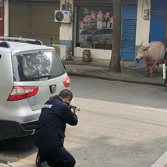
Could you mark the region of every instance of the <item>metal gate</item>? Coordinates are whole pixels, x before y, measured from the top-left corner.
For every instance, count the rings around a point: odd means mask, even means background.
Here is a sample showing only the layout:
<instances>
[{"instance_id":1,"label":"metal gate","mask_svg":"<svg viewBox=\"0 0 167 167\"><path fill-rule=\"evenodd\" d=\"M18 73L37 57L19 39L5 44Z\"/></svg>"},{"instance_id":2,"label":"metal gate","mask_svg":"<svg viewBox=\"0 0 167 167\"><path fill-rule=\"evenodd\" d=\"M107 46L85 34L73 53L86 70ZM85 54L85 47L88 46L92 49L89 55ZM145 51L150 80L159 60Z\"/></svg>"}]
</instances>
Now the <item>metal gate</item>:
<instances>
[{"instance_id":1,"label":"metal gate","mask_svg":"<svg viewBox=\"0 0 167 167\"><path fill-rule=\"evenodd\" d=\"M126 61L133 61L135 56L135 48L136 30L137 12L137 5L135 4L124 4L122 10L122 36L121 53L121 60Z\"/></svg>"}]
</instances>

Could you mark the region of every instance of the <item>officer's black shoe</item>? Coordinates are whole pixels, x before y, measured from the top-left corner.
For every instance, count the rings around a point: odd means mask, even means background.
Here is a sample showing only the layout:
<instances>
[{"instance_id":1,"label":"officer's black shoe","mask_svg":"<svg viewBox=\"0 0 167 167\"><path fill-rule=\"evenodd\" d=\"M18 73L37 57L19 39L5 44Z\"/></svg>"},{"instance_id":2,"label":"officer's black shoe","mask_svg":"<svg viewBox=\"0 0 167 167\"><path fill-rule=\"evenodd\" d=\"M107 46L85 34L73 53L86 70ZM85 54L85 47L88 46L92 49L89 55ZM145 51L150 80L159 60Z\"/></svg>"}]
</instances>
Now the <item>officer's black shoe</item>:
<instances>
[{"instance_id":1,"label":"officer's black shoe","mask_svg":"<svg viewBox=\"0 0 167 167\"><path fill-rule=\"evenodd\" d=\"M43 167L42 163L45 161L41 159L40 156L37 156L36 159L36 167Z\"/></svg>"}]
</instances>

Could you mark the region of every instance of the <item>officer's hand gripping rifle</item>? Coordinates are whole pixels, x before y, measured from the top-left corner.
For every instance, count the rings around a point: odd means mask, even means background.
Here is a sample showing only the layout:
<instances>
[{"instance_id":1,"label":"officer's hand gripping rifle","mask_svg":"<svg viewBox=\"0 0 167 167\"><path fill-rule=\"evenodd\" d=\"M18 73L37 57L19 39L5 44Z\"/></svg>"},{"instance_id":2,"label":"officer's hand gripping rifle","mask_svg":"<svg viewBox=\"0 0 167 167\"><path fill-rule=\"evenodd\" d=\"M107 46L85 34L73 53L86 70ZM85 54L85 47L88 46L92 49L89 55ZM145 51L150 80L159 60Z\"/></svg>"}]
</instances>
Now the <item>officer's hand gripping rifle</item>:
<instances>
[{"instance_id":1,"label":"officer's hand gripping rifle","mask_svg":"<svg viewBox=\"0 0 167 167\"><path fill-rule=\"evenodd\" d=\"M75 106L70 105L70 109L74 109L76 111L80 111L80 108L78 108Z\"/></svg>"}]
</instances>

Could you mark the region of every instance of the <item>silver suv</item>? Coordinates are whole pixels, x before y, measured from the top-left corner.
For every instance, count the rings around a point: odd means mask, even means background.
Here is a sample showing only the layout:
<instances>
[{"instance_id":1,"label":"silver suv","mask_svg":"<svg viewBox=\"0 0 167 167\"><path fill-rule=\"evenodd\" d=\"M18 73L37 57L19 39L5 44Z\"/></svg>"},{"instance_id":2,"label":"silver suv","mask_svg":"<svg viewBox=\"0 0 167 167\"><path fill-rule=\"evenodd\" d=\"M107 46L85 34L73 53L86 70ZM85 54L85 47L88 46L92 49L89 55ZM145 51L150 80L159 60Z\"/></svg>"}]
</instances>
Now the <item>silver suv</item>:
<instances>
[{"instance_id":1,"label":"silver suv","mask_svg":"<svg viewBox=\"0 0 167 167\"><path fill-rule=\"evenodd\" d=\"M25 136L33 134L41 109L45 102L52 96L58 94L61 90L70 88L70 79L65 70L63 65L57 56L53 47L44 46L41 41L29 39L17 38L4 37L0 37L0 141L8 138L12 138Z\"/></svg>"}]
</instances>

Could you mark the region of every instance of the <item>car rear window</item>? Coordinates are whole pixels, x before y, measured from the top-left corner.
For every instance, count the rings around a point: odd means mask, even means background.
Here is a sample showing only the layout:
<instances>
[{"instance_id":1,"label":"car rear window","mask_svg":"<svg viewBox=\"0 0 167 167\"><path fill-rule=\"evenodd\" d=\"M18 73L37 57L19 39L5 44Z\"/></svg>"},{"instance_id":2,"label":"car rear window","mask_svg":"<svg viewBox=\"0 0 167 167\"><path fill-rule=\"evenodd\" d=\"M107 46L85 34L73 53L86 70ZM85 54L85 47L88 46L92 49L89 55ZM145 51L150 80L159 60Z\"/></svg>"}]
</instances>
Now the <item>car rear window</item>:
<instances>
[{"instance_id":1,"label":"car rear window","mask_svg":"<svg viewBox=\"0 0 167 167\"><path fill-rule=\"evenodd\" d=\"M13 75L14 81L35 81L52 79L56 77L58 77L64 74L65 72L65 70L61 62L54 52L50 51L37 51L39 52L28 53L17 55L12 57L13 71Z\"/></svg>"}]
</instances>

